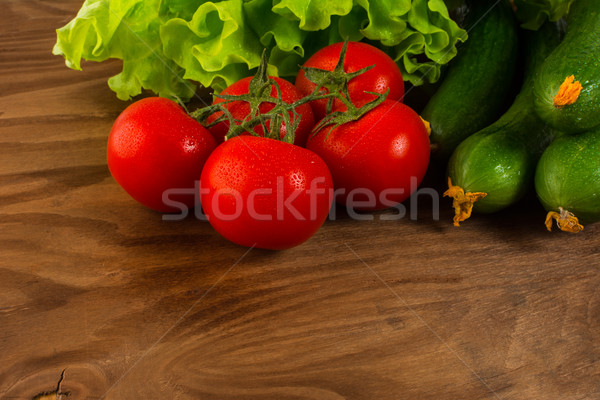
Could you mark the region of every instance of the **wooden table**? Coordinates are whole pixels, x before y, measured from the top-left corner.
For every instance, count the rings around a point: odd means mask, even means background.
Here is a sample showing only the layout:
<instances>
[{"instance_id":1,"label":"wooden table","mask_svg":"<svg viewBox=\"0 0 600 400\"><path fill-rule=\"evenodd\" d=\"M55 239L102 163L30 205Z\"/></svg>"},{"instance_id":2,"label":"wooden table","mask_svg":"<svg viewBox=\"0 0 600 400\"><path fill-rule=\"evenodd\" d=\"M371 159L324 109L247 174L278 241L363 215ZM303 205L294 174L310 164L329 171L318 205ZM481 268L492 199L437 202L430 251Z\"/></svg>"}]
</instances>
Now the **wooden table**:
<instances>
[{"instance_id":1,"label":"wooden table","mask_svg":"<svg viewBox=\"0 0 600 400\"><path fill-rule=\"evenodd\" d=\"M162 220L161 215L136 204L112 179L105 163L105 142L113 121L126 105L109 90L105 81L120 70L119 62L85 63L83 73L66 69L61 58L51 55L56 29L74 17L81 1L3 0L0 25L0 399L218 399L528 399L600 399L600 228L591 224L578 235L546 231L543 225L544 213L533 195L501 214L474 217L459 228L452 226L450 200L439 197L440 217L430 195L424 192L402 220L386 221L377 212L370 221L356 221L341 212L305 244L287 251L273 252L239 247L224 240L206 223L191 216L180 222Z\"/></svg>"}]
</instances>

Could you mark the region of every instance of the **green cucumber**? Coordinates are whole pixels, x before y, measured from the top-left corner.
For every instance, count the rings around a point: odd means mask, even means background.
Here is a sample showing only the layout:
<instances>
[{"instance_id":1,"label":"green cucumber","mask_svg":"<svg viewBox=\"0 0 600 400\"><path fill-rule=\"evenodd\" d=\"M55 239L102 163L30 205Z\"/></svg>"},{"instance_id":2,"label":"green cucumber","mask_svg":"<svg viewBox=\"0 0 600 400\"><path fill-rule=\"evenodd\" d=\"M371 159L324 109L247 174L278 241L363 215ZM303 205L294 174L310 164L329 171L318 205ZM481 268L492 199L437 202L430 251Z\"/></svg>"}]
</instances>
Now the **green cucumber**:
<instances>
[{"instance_id":1,"label":"green cucumber","mask_svg":"<svg viewBox=\"0 0 600 400\"><path fill-rule=\"evenodd\" d=\"M600 125L600 0L575 0L572 4L567 19L567 32L563 41L546 60L539 75L535 81L535 105L536 111L544 121L553 127L565 133L574 133L587 131ZM573 81L570 85L566 78L570 77Z\"/></svg>"},{"instance_id":2,"label":"green cucumber","mask_svg":"<svg viewBox=\"0 0 600 400\"><path fill-rule=\"evenodd\" d=\"M547 22L537 31L523 31L526 55L523 85L519 93L510 107L497 121L467 138L455 149L448 163L449 189L444 195L454 198L455 215L454 222L456 226L469 217L472 211L487 213L496 212L517 202L532 188L535 169L538 159L553 138L554 132L545 125L533 110L533 81L544 60L560 42L560 32L557 24Z\"/></svg>"},{"instance_id":3,"label":"green cucumber","mask_svg":"<svg viewBox=\"0 0 600 400\"><path fill-rule=\"evenodd\" d=\"M518 50L518 28L509 1L487 0L470 1L466 21L468 31L468 38L458 49L458 53L448 66L447 74L423 110L422 117L431 124L432 157L445 162L457 145L465 138L495 121L506 109L510 96L514 93L513 82L515 80Z\"/></svg>"},{"instance_id":4,"label":"green cucumber","mask_svg":"<svg viewBox=\"0 0 600 400\"><path fill-rule=\"evenodd\" d=\"M600 127L587 132L573 135L565 135L555 140L544 152L538 163L535 176L535 187L537 195L548 214L546 220L546 226L550 231L554 218L562 231L577 232L583 229L582 223L587 224L600 221Z\"/></svg>"}]
</instances>

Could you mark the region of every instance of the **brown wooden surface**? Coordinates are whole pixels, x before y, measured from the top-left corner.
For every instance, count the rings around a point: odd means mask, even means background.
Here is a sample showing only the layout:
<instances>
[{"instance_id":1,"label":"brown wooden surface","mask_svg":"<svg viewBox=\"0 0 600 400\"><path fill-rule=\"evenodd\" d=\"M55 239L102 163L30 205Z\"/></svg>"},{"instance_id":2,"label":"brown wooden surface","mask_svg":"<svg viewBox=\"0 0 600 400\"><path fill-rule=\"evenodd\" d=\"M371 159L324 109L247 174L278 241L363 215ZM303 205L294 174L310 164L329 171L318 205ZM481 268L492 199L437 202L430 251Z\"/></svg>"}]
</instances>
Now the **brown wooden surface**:
<instances>
[{"instance_id":1,"label":"brown wooden surface","mask_svg":"<svg viewBox=\"0 0 600 400\"><path fill-rule=\"evenodd\" d=\"M600 251L599 227L591 225L578 235L547 232L542 223L545 214L533 197L498 215L476 217L455 229L448 199L440 199L441 218L435 221L430 198L424 196L418 203L418 221L407 217L397 221L355 221L343 216L329 222L307 243L285 252L241 248L225 241L206 223L193 218L171 223L132 201L111 178L105 163L105 142L113 120L125 106L108 88L105 80L119 70L119 62L84 63L84 73L66 69L61 58L50 55L56 30L75 15L81 1L3 0L0 21L0 399L142 399L600 399Z\"/></svg>"}]
</instances>

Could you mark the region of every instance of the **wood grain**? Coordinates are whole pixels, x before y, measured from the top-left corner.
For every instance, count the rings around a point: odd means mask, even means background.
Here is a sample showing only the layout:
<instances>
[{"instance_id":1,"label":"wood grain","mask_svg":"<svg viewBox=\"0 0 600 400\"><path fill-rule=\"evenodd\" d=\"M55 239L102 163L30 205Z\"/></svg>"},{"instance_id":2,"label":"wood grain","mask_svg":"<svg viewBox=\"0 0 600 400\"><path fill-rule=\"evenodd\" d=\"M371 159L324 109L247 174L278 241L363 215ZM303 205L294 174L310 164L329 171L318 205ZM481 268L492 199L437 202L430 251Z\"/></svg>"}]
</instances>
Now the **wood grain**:
<instances>
[{"instance_id":1,"label":"wood grain","mask_svg":"<svg viewBox=\"0 0 600 400\"><path fill-rule=\"evenodd\" d=\"M475 217L456 229L451 223L452 210L447 199L439 199L440 216L432 199L424 193L401 220L385 221L378 212L371 221L354 221L341 211L304 245L280 253L237 247L218 236L207 223L190 216L182 221L167 221L133 202L112 180L105 163L105 140L115 117L126 106L107 88L106 79L119 71L119 62L85 63L83 73L67 69L61 59L51 55L55 30L75 15L81 1L4 0L0 20L0 349L0 399L261 399L600 399L600 246L598 226L590 225L579 235L545 232L543 211L533 196L501 214ZM434 170L428 185L440 191Z\"/></svg>"}]
</instances>

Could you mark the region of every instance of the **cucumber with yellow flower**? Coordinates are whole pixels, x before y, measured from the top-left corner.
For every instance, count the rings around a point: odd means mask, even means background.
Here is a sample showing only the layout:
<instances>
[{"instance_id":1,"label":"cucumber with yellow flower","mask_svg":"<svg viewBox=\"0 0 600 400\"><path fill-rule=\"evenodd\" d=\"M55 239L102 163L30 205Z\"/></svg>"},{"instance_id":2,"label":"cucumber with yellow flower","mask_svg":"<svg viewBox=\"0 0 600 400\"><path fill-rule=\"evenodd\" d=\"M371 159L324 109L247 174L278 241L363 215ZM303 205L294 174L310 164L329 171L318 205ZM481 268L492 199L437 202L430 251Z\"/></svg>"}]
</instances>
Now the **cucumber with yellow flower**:
<instances>
[{"instance_id":1,"label":"cucumber with yellow flower","mask_svg":"<svg viewBox=\"0 0 600 400\"><path fill-rule=\"evenodd\" d=\"M534 174L537 162L543 151L552 140L556 133L543 122L533 110L533 81L545 59L560 42L560 31L556 23L547 22L536 31L523 31L526 55L525 75L521 90L510 107L497 121L467 138L455 149L448 163L448 178L449 188L443 195L452 197L455 210L454 222L456 226L470 217L472 211L487 213L497 212L517 202L532 188Z\"/></svg>"},{"instance_id":2,"label":"cucumber with yellow flower","mask_svg":"<svg viewBox=\"0 0 600 400\"><path fill-rule=\"evenodd\" d=\"M600 2L596 0L575 0L571 5L566 19L567 23L567 32L561 44L552 52L544 63L539 75L534 81L535 103L535 109L544 122L561 131L568 134L588 131L600 125Z\"/></svg>"}]
</instances>

